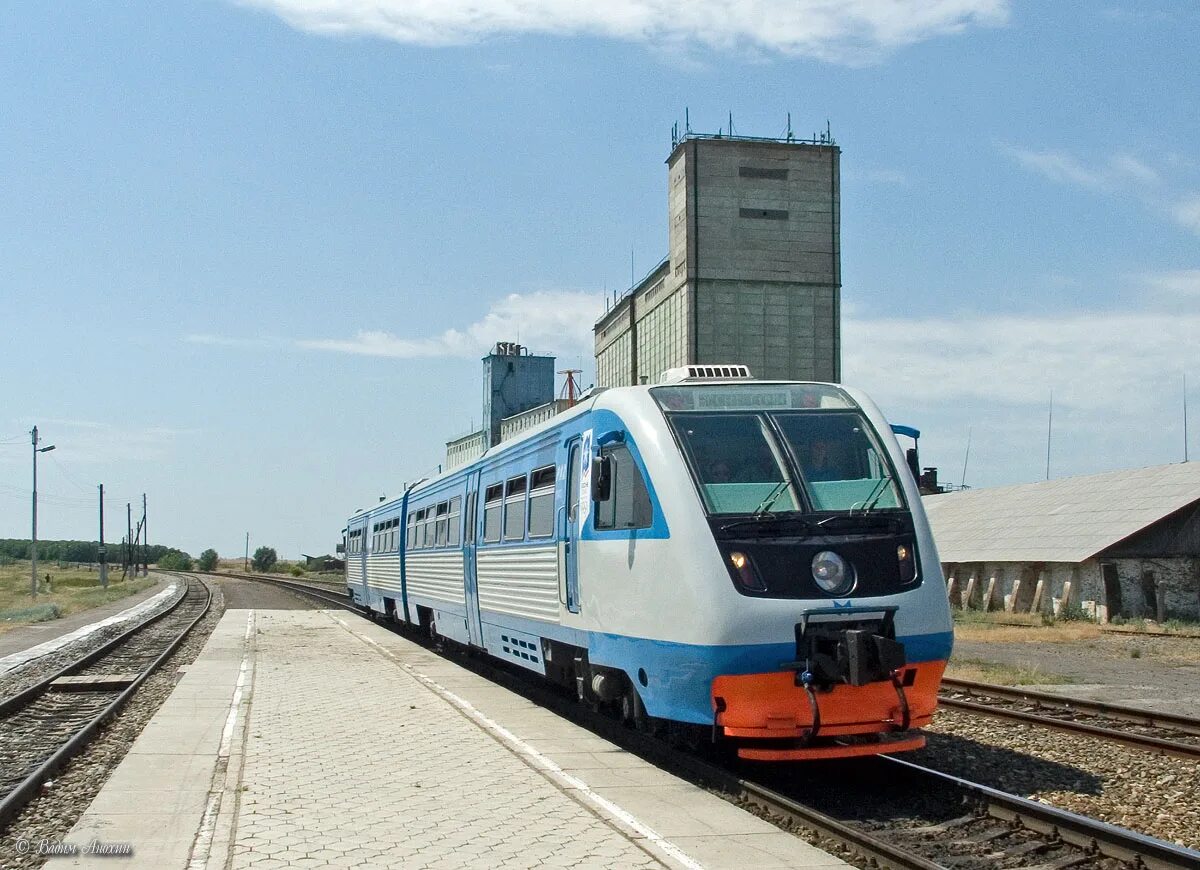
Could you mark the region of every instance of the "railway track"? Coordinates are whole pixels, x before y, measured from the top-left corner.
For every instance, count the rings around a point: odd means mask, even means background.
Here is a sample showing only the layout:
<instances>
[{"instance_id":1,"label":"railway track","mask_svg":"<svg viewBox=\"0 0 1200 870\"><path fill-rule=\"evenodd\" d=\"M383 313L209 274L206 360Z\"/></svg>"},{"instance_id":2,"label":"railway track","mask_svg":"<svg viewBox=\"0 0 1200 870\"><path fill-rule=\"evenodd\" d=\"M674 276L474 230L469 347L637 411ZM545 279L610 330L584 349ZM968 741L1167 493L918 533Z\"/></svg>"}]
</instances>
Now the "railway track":
<instances>
[{"instance_id":1,"label":"railway track","mask_svg":"<svg viewBox=\"0 0 1200 870\"><path fill-rule=\"evenodd\" d=\"M0 830L4 829L20 811L62 767L94 738L100 729L118 713L142 683L165 661L209 610L212 591L200 580L175 574L185 581L184 591L168 608L144 619L101 646L35 684L0 701Z\"/></svg>"},{"instance_id":2,"label":"railway track","mask_svg":"<svg viewBox=\"0 0 1200 870\"><path fill-rule=\"evenodd\" d=\"M956 679L945 678L938 702L945 707L979 715L1094 737L1149 751L1195 760L1200 759L1200 719L1149 711L1123 705L1067 698L1043 692Z\"/></svg>"},{"instance_id":3,"label":"railway track","mask_svg":"<svg viewBox=\"0 0 1200 870\"><path fill-rule=\"evenodd\" d=\"M1093 819L894 758L882 757L842 762L817 762L775 771L744 762L682 750L588 710L548 684L532 681L525 673L476 656L450 654L456 662L516 692L692 782L722 794L739 804L749 806L787 828L803 829L868 865L903 870L971 870L1004 867L1044 870L1074 868L1180 870L1200 868L1200 853ZM268 582L359 613L343 595L302 582L240 574L246 579ZM427 647L429 639L396 625L395 631ZM838 781L840 788L829 789L829 781Z\"/></svg>"}]
</instances>

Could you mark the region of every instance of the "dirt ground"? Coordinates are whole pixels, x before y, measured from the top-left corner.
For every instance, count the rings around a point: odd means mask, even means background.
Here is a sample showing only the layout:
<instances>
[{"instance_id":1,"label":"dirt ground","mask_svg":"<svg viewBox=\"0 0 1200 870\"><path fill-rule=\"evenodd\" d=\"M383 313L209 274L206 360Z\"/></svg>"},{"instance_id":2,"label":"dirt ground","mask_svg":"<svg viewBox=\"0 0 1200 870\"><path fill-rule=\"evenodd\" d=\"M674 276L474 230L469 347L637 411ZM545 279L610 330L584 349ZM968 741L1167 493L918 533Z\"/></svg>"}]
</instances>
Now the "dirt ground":
<instances>
[{"instance_id":1,"label":"dirt ground","mask_svg":"<svg viewBox=\"0 0 1200 870\"><path fill-rule=\"evenodd\" d=\"M956 640L949 675L972 679L988 679L986 675L970 671L987 671L991 662L1003 667L993 670L1011 675L1014 679L994 681L1036 684L1040 690L1078 697L1133 704L1140 707L1195 716L1200 709L1200 639L1106 634L1095 625L1059 625L1043 628L966 625L956 626Z\"/></svg>"}]
</instances>

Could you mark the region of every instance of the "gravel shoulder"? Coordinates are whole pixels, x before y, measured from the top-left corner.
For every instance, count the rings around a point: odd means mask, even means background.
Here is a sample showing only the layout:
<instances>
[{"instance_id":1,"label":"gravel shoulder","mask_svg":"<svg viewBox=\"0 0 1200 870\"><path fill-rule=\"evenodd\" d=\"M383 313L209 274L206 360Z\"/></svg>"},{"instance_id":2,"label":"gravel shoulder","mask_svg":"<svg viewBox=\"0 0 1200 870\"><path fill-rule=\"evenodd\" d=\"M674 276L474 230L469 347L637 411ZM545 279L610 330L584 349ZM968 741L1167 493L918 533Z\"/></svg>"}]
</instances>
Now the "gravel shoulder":
<instances>
[{"instance_id":1,"label":"gravel shoulder","mask_svg":"<svg viewBox=\"0 0 1200 870\"><path fill-rule=\"evenodd\" d=\"M950 676L956 663L991 662L1062 678L1067 682L1056 685L1037 685L1038 690L1069 696L1128 704L1153 710L1195 716L1200 709L1200 640L1191 638L1139 636L1079 632L1079 636L1035 628L1010 631L972 627L958 627Z\"/></svg>"}]
</instances>

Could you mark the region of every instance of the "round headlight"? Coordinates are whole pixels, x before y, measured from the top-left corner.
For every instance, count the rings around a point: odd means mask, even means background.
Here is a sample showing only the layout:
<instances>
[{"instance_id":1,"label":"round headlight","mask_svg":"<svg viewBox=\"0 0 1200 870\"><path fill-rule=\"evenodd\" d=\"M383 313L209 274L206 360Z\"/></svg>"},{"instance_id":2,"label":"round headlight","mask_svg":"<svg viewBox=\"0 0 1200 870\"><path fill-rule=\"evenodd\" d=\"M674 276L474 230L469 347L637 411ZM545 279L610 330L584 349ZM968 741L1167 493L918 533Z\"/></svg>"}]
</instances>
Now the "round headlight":
<instances>
[{"instance_id":1,"label":"round headlight","mask_svg":"<svg viewBox=\"0 0 1200 870\"><path fill-rule=\"evenodd\" d=\"M843 557L832 551L821 551L812 559L812 572L814 580L823 591L832 596L837 596L849 593L855 585L855 578L852 566Z\"/></svg>"}]
</instances>

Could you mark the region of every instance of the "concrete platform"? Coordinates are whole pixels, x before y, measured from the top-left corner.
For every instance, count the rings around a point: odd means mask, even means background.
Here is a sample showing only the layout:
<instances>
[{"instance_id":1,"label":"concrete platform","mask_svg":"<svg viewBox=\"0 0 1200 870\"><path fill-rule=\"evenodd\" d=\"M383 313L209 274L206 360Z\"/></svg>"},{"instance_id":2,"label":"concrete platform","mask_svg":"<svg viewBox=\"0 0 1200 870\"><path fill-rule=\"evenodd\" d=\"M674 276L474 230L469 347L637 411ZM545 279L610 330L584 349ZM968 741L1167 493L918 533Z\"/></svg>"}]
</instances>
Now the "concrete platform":
<instances>
[{"instance_id":1,"label":"concrete platform","mask_svg":"<svg viewBox=\"0 0 1200 870\"><path fill-rule=\"evenodd\" d=\"M201 654L66 839L82 849L95 841L118 853L129 843L133 855L80 855L53 859L55 866L122 868L429 867L847 867L843 862L718 798L671 776L549 712L365 620L335 611L227 611Z\"/></svg>"}]
</instances>

